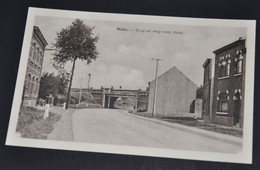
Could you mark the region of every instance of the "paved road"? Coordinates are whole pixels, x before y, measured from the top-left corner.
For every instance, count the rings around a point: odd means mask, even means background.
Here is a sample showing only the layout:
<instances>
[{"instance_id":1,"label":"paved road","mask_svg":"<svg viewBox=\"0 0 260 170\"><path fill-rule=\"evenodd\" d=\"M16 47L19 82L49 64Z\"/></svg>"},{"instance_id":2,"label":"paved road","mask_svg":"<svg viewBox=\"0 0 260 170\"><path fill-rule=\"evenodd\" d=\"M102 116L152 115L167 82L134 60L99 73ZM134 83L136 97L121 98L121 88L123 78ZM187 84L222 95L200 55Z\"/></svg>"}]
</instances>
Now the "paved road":
<instances>
[{"instance_id":1,"label":"paved road","mask_svg":"<svg viewBox=\"0 0 260 170\"><path fill-rule=\"evenodd\" d=\"M58 121L54 126L54 130L49 134L47 138L48 140L65 141L73 141L73 134L72 121L72 117L74 110L69 109L64 112L64 110L62 109L58 110L57 108L54 112L57 114L61 114L62 115L61 120Z\"/></svg>"},{"instance_id":2,"label":"paved road","mask_svg":"<svg viewBox=\"0 0 260 170\"><path fill-rule=\"evenodd\" d=\"M159 148L169 148L173 149L205 151L222 152L237 152L241 150L239 146L205 137L180 130L167 126L143 119L139 118L140 117L130 115L124 111L111 109L83 109L75 112L72 117L73 129L73 140L77 142L84 142L102 144L111 144L120 145L137 146Z\"/></svg>"}]
</instances>

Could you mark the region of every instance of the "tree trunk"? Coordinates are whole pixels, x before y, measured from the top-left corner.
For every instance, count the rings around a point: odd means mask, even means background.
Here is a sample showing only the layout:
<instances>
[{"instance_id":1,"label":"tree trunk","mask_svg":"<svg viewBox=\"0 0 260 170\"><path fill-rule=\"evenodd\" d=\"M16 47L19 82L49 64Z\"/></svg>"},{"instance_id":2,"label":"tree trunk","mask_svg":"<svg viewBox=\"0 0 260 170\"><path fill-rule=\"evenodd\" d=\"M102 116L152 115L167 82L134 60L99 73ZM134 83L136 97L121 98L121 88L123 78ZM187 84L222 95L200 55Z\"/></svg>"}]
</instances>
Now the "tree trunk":
<instances>
[{"instance_id":1,"label":"tree trunk","mask_svg":"<svg viewBox=\"0 0 260 170\"><path fill-rule=\"evenodd\" d=\"M73 63L72 70L70 78L69 87L67 95L66 105L66 109L68 109L70 96L71 87L74 73L75 65L76 58L75 60L74 58Z\"/></svg>"}]
</instances>

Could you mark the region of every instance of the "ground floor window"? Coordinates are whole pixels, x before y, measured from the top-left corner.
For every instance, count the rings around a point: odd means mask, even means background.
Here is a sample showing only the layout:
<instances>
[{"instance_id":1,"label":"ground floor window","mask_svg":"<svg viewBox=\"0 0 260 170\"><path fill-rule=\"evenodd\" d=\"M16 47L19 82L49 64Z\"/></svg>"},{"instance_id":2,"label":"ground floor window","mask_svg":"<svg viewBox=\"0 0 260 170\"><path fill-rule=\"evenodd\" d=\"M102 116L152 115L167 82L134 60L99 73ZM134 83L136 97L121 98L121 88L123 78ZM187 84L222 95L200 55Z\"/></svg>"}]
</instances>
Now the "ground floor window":
<instances>
[{"instance_id":1,"label":"ground floor window","mask_svg":"<svg viewBox=\"0 0 260 170\"><path fill-rule=\"evenodd\" d=\"M228 112L229 105L228 100L229 102L228 91L224 92L219 92L217 98L218 104L217 111L220 112Z\"/></svg>"},{"instance_id":2,"label":"ground floor window","mask_svg":"<svg viewBox=\"0 0 260 170\"><path fill-rule=\"evenodd\" d=\"M219 101L219 107L218 111L223 112L227 112L228 110L228 102L226 101Z\"/></svg>"}]
</instances>

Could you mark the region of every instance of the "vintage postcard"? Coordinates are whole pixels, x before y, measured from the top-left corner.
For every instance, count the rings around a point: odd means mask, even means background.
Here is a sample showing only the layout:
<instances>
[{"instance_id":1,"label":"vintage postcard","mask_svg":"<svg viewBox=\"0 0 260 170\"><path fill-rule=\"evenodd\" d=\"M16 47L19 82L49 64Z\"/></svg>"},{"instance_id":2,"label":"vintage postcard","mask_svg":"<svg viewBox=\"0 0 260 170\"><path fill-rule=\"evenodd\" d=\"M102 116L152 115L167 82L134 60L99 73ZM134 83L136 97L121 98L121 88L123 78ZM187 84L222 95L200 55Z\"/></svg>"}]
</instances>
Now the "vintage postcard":
<instances>
[{"instance_id":1,"label":"vintage postcard","mask_svg":"<svg viewBox=\"0 0 260 170\"><path fill-rule=\"evenodd\" d=\"M168 17L99 13L33 8L29 8L23 43L6 144L16 146L57 149L147 156L240 163L252 163L252 143L254 80L255 37L255 28L256 22L252 20L235 20Z\"/></svg>"}]
</instances>

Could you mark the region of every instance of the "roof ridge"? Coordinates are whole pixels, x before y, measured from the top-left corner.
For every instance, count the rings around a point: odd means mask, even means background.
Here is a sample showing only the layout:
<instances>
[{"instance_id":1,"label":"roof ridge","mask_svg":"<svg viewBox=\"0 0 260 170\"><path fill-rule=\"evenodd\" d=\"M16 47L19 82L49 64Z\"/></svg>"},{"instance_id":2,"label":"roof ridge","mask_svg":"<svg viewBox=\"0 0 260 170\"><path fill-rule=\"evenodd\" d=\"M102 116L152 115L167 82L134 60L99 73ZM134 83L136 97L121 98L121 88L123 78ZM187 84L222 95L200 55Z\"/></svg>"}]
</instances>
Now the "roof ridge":
<instances>
[{"instance_id":1,"label":"roof ridge","mask_svg":"<svg viewBox=\"0 0 260 170\"><path fill-rule=\"evenodd\" d=\"M158 79L165 74L170 71L174 69L175 70L177 71L182 75L189 81L193 83L193 86L194 84L197 88L199 86L196 84L187 76L181 71L180 72L180 68L179 70L176 66L174 66L172 67L157 77L157 79ZM155 79L154 79L151 81L149 82L155 81Z\"/></svg>"}]
</instances>

